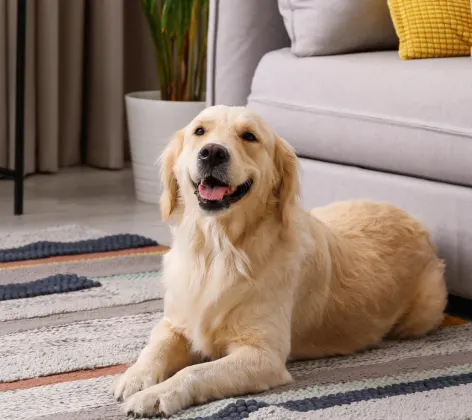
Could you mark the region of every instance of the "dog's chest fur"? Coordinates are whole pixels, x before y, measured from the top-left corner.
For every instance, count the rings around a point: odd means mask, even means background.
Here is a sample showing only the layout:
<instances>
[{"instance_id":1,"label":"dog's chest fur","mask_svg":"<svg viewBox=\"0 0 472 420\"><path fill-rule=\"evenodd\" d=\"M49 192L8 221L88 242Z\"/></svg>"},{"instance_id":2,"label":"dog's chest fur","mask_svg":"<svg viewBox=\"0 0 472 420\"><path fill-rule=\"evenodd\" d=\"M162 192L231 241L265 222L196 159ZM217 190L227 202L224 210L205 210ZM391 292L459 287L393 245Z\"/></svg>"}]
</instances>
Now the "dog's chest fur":
<instances>
[{"instance_id":1,"label":"dog's chest fur","mask_svg":"<svg viewBox=\"0 0 472 420\"><path fill-rule=\"evenodd\" d=\"M187 338L191 344L193 352L197 353L206 358L218 358L223 356L226 352L229 341L233 336L235 326L232 322L232 312L239 304L245 284L244 278L248 275L248 268L245 256L230 246L218 244L220 246L203 247L202 252L196 254L191 248L191 244L180 241L175 241L172 249L165 258L164 273L167 289L167 297L171 304L166 306L174 324Z\"/></svg>"}]
</instances>

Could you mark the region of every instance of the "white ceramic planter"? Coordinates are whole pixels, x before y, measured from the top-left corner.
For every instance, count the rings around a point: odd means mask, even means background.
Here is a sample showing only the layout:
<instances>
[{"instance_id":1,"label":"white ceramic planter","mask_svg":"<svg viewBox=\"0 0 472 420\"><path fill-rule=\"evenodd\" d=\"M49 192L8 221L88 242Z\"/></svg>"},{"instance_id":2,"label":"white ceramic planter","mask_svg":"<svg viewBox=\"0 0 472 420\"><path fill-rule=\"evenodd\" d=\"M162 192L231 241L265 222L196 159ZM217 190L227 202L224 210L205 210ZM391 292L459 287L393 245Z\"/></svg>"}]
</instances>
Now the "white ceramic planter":
<instances>
[{"instance_id":1,"label":"white ceramic planter","mask_svg":"<svg viewBox=\"0 0 472 420\"><path fill-rule=\"evenodd\" d=\"M159 173L158 158L176 131L186 126L199 112L205 108L205 102L190 102L166 101L160 100L160 94L156 91L128 93L125 98L126 105L132 164L135 187L135 193L138 200L150 203L158 203L161 189Z\"/></svg>"}]
</instances>

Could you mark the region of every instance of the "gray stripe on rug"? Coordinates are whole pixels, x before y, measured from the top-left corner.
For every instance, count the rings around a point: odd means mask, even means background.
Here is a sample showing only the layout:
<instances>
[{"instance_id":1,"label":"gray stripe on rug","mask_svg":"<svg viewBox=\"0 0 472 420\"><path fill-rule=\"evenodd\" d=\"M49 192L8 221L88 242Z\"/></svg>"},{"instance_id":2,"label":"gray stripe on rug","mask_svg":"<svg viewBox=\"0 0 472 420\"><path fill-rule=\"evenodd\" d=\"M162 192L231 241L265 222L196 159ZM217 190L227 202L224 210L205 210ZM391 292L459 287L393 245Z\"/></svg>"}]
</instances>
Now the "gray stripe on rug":
<instances>
[{"instance_id":1,"label":"gray stripe on rug","mask_svg":"<svg viewBox=\"0 0 472 420\"><path fill-rule=\"evenodd\" d=\"M163 299L157 299L133 304L116 306L69 313L57 314L44 317L31 318L27 319L7 321L2 322L0 336L40 328L50 327L96 319L103 319L128 315L133 315L145 313L151 313L163 311Z\"/></svg>"},{"instance_id":2,"label":"gray stripe on rug","mask_svg":"<svg viewBox=\"0 0 472 420\"><path fill-rule=\"evenodd\" d=\"M161 281L161 273L149 272L118 276L91 278L100 282L102 286L98 288L89 289L76 292L45 296L40 296L30 299L0 302L0 321L27 319L62 313L67 313L136 303L164 297L164 288Z\"/></svg>"},{"instance_id":3,"label":"gray stripe on rug","mask_svg":"<svg viewBox=\"0 0 472 420\"><path fill-rule=\"evenodd\" d=\"M84 261L77 261L53 262L49 263L45 261L37 265L28 265L2 269L0 264L0 284L15 283L19 283L57 274L64 273L74 273L82 276L95 277L129 274L160 270L162 266L162 255L158 254L148 254L144 255L136 254L131 254L95 259L91 259Z\"/></svg>"}]
</instances>

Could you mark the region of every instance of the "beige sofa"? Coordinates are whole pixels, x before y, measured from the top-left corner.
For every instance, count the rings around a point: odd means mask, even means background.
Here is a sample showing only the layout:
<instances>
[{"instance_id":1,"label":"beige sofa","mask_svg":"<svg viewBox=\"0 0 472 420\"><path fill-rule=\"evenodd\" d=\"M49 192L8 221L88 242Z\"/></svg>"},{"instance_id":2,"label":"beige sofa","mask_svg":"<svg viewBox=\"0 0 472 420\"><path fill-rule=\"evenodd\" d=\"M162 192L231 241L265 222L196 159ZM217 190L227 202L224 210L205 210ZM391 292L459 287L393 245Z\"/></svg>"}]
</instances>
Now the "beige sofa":
<instances>
[{"instance_id":1,"label":"beige sofa","mask_svg":"<svg viewBox=\"0 0 472 420\"><path fill-rule=\"evenodd\" d=\"M211 4L208 73L208 104L246 105L260 113L276 131L293 145L300 157L303 199L306 207L319 206L338 200L367 198L392 202L424 221L430 229L441 256L446 259L448 284L451 294L472 299L472 61L471 57L402 61L395 50L365 53L299 58L291 54L289 38L278 9L277 0L213 0Z\"/></svg>"}]
</instances>

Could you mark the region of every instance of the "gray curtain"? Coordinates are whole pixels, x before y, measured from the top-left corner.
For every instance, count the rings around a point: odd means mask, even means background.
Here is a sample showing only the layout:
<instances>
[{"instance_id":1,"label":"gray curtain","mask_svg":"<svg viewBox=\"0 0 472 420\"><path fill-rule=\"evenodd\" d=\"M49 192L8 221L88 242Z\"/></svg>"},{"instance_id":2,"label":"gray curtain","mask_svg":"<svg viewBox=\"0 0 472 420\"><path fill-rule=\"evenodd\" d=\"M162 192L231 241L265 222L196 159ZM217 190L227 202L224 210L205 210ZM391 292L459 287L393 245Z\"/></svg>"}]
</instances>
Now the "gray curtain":
<instances>
[{"instance_id":1,"label":"gray curtain","mask_svg":"<svg viewBox=\"0 0 472 420\"><path fill-rule=\"evenodd\" d=\"M25 136L25 172L57 172L60 167L86 163L97 167L115 169L122 168L128 156L125 121L124 94L131 91L156 89L157 85L155 58L150 35L138 0L29 0L27 22ZM14 141L16 17L17 0L0 0L0 166L13 166Z\"/></svg>"}]
</instances>

